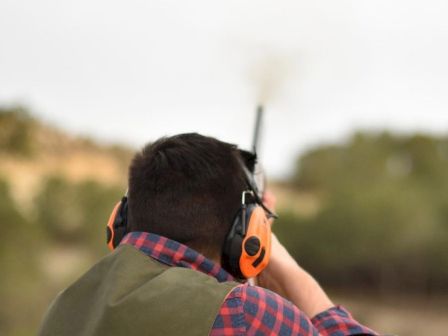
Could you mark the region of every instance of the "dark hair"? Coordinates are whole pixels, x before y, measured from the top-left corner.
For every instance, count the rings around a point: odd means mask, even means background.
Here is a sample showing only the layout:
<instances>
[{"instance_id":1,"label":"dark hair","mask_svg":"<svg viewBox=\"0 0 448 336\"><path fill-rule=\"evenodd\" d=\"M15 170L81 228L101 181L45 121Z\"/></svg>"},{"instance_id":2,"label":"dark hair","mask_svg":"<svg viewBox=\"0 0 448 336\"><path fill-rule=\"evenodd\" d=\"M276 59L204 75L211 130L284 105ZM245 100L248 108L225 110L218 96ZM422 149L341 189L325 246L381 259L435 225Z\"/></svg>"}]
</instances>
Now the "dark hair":
<instances>
[{"instance_id":1,"label":"dark hair","mask_svg":"<svg viewBox=\"0 0 448 336\"><path fill-rule=\"evenodd\" d=\"M210 257L220 256L225 237L240 206L242 192L246 186L241 164L240 154L236 146L195 133L189 133L164 138L145 146L142 151L136 154L129 168L129 223L131 231L145 231L161 235L185 244Z\"/></svg>"}]
</instances>

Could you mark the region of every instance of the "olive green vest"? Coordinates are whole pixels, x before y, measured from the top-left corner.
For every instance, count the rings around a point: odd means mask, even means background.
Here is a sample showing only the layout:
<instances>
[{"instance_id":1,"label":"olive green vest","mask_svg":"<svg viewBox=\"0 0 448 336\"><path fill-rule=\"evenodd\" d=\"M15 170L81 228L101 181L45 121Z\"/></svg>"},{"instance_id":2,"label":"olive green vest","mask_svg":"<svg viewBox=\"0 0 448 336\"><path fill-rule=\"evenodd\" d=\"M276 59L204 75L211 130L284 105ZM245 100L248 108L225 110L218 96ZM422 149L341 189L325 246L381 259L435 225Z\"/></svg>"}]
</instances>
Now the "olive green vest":
<instances>
[{"instance_id":1,"label":"olive green vest","mask_svg":"<svg viewBox=\"0 0 448 336\"><path fill-rule=\"evenodd\" d=\"M228 294L239 283L233 282L218 283L216 279L200 272L185 268L167 266L155 261L130 245L122 245L94 266L75 283L58 295L47 312L39 335L43 336L100 335L123 335L127 336L160 335L208 335L221 306Z\"/></svg>"}]
</instances>

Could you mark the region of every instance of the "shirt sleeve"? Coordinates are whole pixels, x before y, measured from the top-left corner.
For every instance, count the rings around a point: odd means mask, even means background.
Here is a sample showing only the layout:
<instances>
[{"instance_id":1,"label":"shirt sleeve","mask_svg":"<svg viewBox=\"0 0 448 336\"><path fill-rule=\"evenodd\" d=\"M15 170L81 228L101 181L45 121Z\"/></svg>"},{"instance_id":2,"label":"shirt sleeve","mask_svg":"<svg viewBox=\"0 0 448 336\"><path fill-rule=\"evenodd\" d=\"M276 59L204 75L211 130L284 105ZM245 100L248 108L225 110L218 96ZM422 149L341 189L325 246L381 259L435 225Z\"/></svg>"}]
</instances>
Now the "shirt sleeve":
<instances>
[{"instance_id":1,"label":"shirt sleeve","mask_svg":"<svg viewBox=\"0 0 448 336\"><path fill-rule=\"evenodd\" d=\"M317 315L311 319L312 322L315 327L320 330L321 335L325 336L354 335L378 335L377 333L356 321L346 309L340 306L336 306L325 311Z\"/></svg>"},{"instance_id":2,"label":"shirt sleeve","mask_svg":"<svg viewBox=\"0 0 448 336\"><path fill-rule=\"evenodd\" d=\"M315 336L378 335L352 318L348 311L339 306L331 308L310 319L292 303L275 293L261 287L245 285L234 288L221 307L210 334L214 336L221 335L250 335Z\"/></svg>"}]
</instances>

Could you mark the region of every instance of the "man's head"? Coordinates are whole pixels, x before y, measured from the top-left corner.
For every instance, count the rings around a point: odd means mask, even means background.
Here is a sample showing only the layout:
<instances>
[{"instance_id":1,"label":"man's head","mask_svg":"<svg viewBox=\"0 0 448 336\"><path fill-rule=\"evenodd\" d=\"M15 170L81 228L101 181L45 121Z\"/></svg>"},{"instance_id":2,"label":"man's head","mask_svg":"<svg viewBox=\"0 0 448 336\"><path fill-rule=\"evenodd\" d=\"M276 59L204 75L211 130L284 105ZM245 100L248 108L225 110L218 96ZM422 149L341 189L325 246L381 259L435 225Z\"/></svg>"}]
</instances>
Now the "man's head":
<instances>
[{"instance_id":1,"label":"man's head","mask_svg":"<svg viewBox=\"0 0 448 336\"><path fill-rule=\"evenodd\" d=\"M211 258L219 258L226 235L241 204L241 193L247 187L240 162L240 154L236 146L194 133L164 138L144 147L142 151L136 154L129 169L129 226L131 231L145 231L161 235L185 244Z\"/></svg>"}]
</instances>

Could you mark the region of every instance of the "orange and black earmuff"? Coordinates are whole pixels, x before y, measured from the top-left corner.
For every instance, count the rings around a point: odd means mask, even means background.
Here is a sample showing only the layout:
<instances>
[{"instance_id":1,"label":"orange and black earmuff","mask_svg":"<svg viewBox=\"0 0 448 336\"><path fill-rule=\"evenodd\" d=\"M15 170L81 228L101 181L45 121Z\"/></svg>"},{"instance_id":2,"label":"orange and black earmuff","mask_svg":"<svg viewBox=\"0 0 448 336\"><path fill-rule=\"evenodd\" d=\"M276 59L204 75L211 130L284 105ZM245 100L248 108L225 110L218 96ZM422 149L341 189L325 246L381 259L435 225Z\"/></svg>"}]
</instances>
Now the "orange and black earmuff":
<instances>
[{"instance_id":1,"label":"orange and black earmuff","mask_svg":"<svg viewBox=\"0 0 448 336\"><path fill-rule=\"evenodd\" d=\"M107 244L110 250L114 250L119 244L127 232L127 218L128 202L127 193L115 206L111 214L106 228L107 232Z\"/></svg>"},{"instance_id":2,"label":"orange and black earmuff","mask_svg":"<svg viewBox=\"0 0 448 336\"><path fill-rule=\"evenodd\" d=\"M254 277L260 273L267 265L269 261L271 248L271 225L268 218L277 216L270 211L266 211L264 206L255 202L256 198L253 191L249 190L242 193L242 202L241 207L228 234L224 245L222 262L224 267L233 275L241 279Z\"/></svg>"}]
</instances>

